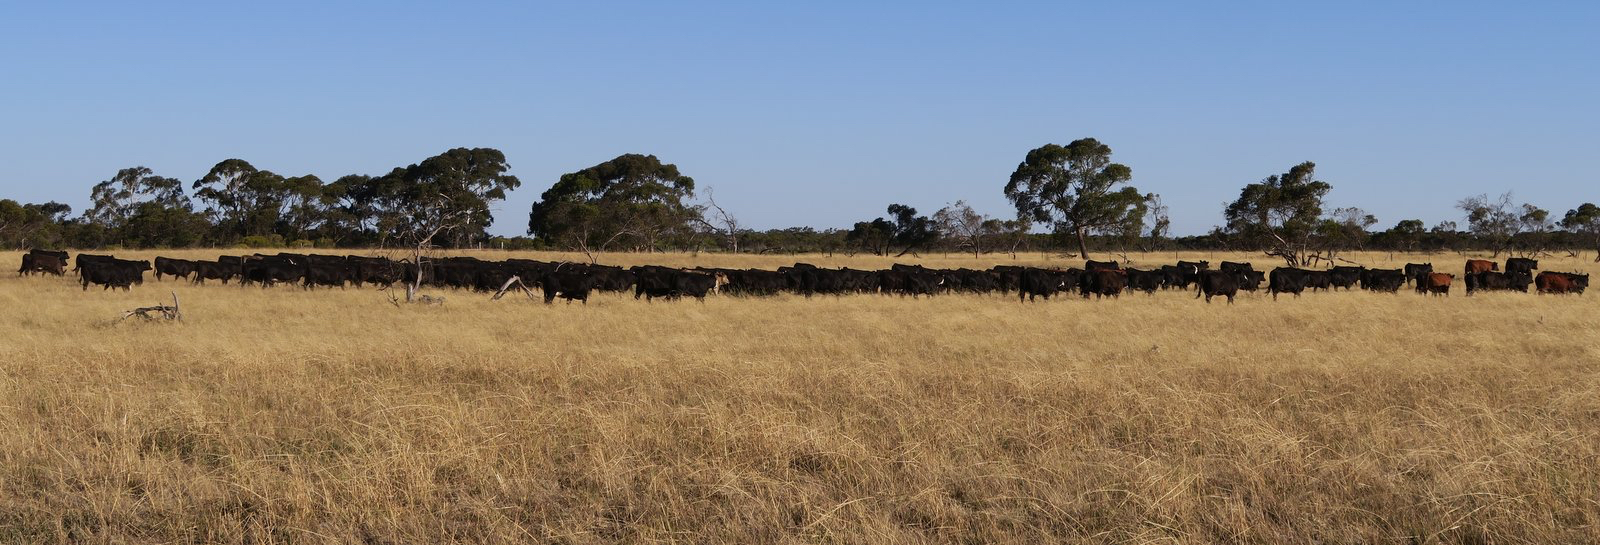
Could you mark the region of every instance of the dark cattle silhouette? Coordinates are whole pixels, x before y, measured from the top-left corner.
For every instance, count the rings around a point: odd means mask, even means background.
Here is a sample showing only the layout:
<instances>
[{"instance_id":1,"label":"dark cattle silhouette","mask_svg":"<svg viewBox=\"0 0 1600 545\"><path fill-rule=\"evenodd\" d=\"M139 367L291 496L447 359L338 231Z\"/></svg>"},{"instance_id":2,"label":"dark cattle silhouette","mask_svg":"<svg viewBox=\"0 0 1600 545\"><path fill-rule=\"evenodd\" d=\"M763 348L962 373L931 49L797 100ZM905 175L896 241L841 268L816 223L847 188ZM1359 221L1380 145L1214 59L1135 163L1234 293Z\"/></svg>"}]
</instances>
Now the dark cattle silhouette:
<instances>
[{"instance_id":1,"label":"dark cattle silhouette","mask_svg":"<svg viewBox=\"0 0 1600 545\"><path fill-rule=\"evenodd\" d=\"M1421 263L1423 264L1407 263L1403 269L1408 283L1418 283L1427 275L1433 273L1433 267L1431 263Z\"/></svg>"},{"instance_id":2,"label":"dark cattle silhouette","mask_svg":"<svg viewBox=\"0 0 1600 545\"><path fill-rule=\"evenodd\" d=\"M1117 298L1127 286L1127 276L1125 271L1108 269L1086 271L1081 280L1081 294L1083 298L1088 298L1092 293L1097 299L1107 297Z\"/></svg>"},{"instance_id":3,"label":"dark cattle silhouette","mask_svg":"<svg viewBox=\"0 0 1600 545\"><path fill-rule=\"evenodd\" d=\"M1240 288L1241 280L1245 279L1249 271L1237 270L1217 270L1213 271L1201 271L1197 286L1197 298L1203 296L1208 304L1214 296L1224 296L1229 304L1233 303L1236 295Z\"/></svg>"},{"instance_id":4,"label":"dark cattle silhouette","mask_svg":"<svg viewBox=\"0 0 1600 545\"><path fill-rule=\"evenodd\" d=\"M1268 278L1268 290L1276 301L1279 293L1288 293L1299 297L1308 286L1311 280L1311 271L1289 267L1278 267L1271 271Z\"/></svg>"}]
</instances>

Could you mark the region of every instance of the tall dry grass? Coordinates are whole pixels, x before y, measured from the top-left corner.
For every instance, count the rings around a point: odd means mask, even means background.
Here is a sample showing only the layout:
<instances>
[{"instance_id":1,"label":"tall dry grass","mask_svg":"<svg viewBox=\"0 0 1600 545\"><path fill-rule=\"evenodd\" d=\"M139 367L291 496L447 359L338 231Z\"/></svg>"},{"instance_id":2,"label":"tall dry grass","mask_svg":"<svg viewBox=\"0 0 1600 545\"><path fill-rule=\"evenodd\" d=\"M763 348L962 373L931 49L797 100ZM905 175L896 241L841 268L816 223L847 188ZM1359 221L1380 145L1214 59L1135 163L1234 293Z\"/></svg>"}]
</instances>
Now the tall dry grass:
<instances>
[{"instance_id":1,"label":"tall dry grass","mask_svg":"<svg viewBox=\"0 0 1600 545\"><path fill-rule=\"evenodd\" d=\"M1261 295L1207 306L1186 293L1026 304L1001 296L770 298L646 303L609 295L571 306L454 291L444 306L392 306L385 295L369 290L262 289L147 282L129 292L81 291L69 278L11 276L19 255L0 254L0 433L0 543L450 543L1573 543L1600 542L1600 323L1595 296L1314 294L1275 302ZM772 267L796 258L766 256L607 255L603 261ZM174 289L184 302L183 324L115 322L122 310L163 302ZM883 267L885 258L806 256L820 266ZM933 266L985 266L1011 258L942 256L922 260ZM1543 268L1582 271L1592 264L1570 258ZM1441 270L1459 269L1460 256L1432 256ZM1390 256L1373 254L1354 259L1383 267ZM1161 256L1133 256L1137 263L1171 262ZM174 256L211 257L217 252L167 252Z\"/></svg>"}]
</instances>

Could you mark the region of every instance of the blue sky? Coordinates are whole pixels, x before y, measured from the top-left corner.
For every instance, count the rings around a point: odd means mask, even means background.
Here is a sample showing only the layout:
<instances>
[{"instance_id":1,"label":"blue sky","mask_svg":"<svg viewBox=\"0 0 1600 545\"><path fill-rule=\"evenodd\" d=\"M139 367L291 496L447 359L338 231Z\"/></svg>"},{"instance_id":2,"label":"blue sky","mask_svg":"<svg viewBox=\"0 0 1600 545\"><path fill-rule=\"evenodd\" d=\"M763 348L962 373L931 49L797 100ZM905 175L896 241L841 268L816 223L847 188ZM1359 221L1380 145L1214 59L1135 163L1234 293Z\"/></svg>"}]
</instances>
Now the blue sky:
<instances>
[{"instance_id":1,"label":"blue sky","mask_svg":"<svg viewBox=\"0 0 1600 545\"><path fill-rule=\"evenodd\" d=\"M945 3L941 2L667 3L278 2L254 4L120 3L6 3L0 12L0 197L85 206L90 186L133 164L191 182L222 158L238 157L285 175L379 173L458 146L501 148L525 185L498 206L493 234L522 234L529 206L557 177L627 152L650 153L676 164L751 227L840 226L881 215L892 201L930 212L960 198L998 217L1014 213L1002 195L1004 181L1030 148L1092 135L1113 147L1141 190L1163 194L1178 234L1200 233L1221 222L1221 208L1243 185L1310 159L1333 187L1329 205L1363 207L1387 227L1401 219L1460 220L1452 205L1466 195L1507 192L1557 213L1600 198L1600 179L1587 164L1600 134L1600 4L1480 2L1247 2Z\"/></svg>"}]
</instances>

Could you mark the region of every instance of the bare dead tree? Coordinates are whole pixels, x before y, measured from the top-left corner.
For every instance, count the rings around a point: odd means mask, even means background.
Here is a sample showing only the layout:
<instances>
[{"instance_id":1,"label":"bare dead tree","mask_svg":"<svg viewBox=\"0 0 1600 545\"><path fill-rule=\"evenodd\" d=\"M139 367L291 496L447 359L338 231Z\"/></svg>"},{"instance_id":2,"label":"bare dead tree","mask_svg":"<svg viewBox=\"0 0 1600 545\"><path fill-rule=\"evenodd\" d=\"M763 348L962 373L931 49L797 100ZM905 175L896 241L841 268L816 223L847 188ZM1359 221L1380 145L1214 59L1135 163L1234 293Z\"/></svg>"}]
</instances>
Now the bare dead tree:
<instances>
[{"instance_id":1,"label":"bare dead tree","mask_svg":"<svg viewBox=\"0 0 1600 545\"><path fill-rule=\"evenodd\" d=\"M739 253L738 235L740 228L740 221L720 205L715 199L713 190L709 188L705 191L707 202L700 208L708 208L712 212L710 220L706 218L704 214L695 214L691 216L691 221L702 226L711 231L717 232L725 238L730 249L734 253Z\"/></svg>"}]
</instances>

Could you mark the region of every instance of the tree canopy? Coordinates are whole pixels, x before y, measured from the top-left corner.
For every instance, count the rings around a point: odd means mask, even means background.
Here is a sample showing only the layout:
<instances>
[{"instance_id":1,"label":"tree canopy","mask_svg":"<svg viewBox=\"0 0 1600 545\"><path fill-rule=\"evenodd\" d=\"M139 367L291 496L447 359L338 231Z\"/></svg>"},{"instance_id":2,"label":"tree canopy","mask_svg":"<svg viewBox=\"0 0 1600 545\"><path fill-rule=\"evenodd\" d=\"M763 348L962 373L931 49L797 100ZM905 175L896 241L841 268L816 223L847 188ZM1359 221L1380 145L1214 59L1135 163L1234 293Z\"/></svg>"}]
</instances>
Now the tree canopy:
<instances>
[{"instance_id":1,"label":"tree canopy","mask_svg":"<svg viewBox=\"0 0 1600 545\"><path fill-rule=\"evenodd\" d=\"M687 233L698 220L701 210L685 202L694 196L694 179L680 173L676 165L661 162L655 155L626 154L582 170L562 175L531 207L527 233L549 242L582 250L603 250L618 245L629 245L638 250L657 250L663 237L676 233Z\"/></svg>"},{"instance_id":2,"label":"tree canopy","mask_svg":"<svg viewBox=\"0 0 1600 545\"><path fill-rule=\"evenodd\" d=\"M1586 238L1597 251L1596 261L1600 263L1600 207L1592 203L1583 203L1579 207L1567 211L1559 223L1562 228Z\"/></svg>"},{"instance_id":3,"label":"tree canopy","mask_svg":"<svg viewBox=\"0 0 1600 545\"><path fill-rule=\"evenodd\" d=\"M1082 138L1064 146L1049 144L1030 151L1012 174L1005 188L1005 195L1015 206L1020 217L1051 226L1056 233L1075 235L1080 255L1088 257L1087 236L1098 233L1122 233L1139 230L1146 212L1146 197L1129 184L1133 172L1125 165L1111 162L1112 149L1094 138Z\"/></svg>"},{"instance_id":4,"label":"tree canopy","mask_svg":"<svg viewBox=\"0 0 1600 545\"><path fill-rule=\"evenodd\" d=\"M1257 183L1248 184L1241 189L1239 197L1224 209L1228 232L1286 261L1291 266L1309 264L1311 246L1322 219L1323 200L1331 188L1331 184L1315 179L1315 163L1307 161L1294 166L1286 173L1270 176Z\"/></svg>"}]
</instances>

